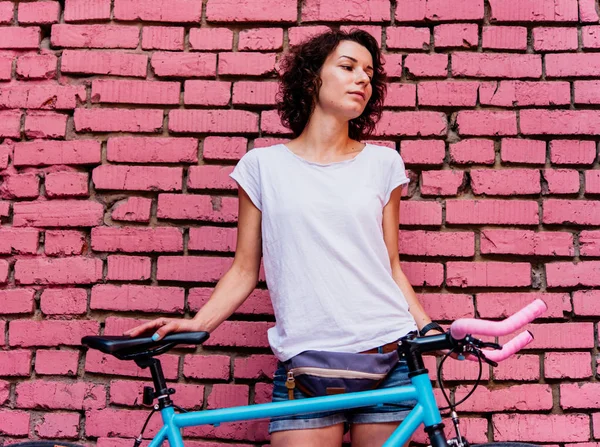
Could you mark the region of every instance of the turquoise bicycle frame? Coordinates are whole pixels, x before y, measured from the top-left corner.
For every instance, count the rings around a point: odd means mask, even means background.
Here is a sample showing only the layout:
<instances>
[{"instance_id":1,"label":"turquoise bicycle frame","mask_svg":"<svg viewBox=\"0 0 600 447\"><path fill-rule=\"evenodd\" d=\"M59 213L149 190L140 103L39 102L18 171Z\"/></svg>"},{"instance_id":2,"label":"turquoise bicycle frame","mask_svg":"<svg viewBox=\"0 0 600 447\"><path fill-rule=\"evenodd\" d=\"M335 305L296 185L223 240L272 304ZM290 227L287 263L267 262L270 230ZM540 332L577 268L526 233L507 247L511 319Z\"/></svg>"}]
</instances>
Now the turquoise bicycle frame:
<instances>
[{"instance_id":1,"label":"turquoise bicycle frame","mask_svg":"<svg viewBox=\"0 0 600 447\"><path fill-rule=\"evenodd\" d=\"M368 391L350 393L281 402L251 405L229 408L199 411L184 413L175 413L173 406L161 409L162 420L164 424L149 445L149 447L159 447L164 440L168 440L170 447L184 447L180 429L186 427L202 425L212 425L216 426L222 423L325 411L340 410L386 403L396 403L413 399L418 402L409 414L387 440L383 447L402 447L422 423L425 427L441 424L441 416L435 400L430 379L426 372L415 375L411 378L411 385Z\"/></svg>"}]
</instances>

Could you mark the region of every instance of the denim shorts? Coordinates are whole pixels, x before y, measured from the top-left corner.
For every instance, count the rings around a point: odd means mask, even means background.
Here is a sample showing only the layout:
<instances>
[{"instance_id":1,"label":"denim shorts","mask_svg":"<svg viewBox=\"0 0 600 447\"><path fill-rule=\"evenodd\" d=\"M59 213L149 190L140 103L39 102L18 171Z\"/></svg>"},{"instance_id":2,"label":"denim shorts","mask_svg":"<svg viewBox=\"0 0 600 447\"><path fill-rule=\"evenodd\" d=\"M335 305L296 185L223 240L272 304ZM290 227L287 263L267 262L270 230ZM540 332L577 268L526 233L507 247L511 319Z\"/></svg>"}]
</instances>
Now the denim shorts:
<instances>
[{"instance_id":1,"label":"denim shorts","mask_svg":"<svg viewBox=\"0 0 600 447\"><path fill-rule=\"evenodd\" d=\"M342 410L310 413L299 415L281 416L272 418L269 427L269 433L286 430L320 428L344 423L344 432L348 431L351 424L369 423L402 422L416 404L416 400L408 400L397 404L381 404L373 406ZM406 360L402 359L376 389L380 389L398 386L408 385L412 382L408 376L409 371ZM285 368L280 361L274 375L273 402L288 401L288 391L285 385L287 376ZM296 388L294 388L294 399L311 398Z\"/></svg>"}]
</instances>

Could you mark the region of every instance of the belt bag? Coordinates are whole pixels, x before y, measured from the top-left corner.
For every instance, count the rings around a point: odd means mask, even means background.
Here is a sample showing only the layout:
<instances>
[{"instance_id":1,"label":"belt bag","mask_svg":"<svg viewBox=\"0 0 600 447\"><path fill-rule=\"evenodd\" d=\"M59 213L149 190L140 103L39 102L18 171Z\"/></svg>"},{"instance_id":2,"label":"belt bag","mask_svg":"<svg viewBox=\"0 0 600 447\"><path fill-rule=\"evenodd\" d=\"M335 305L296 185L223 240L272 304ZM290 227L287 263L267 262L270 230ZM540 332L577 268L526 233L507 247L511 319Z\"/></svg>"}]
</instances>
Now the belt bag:
<instances>
[{"instance_id":1,"label":"belt bag","mask_svg":"<svg viewBox=\"0 0 600 447\"><path fill-rule=\"evenodd\" d=\"M284 362L284 366L287 372L286 386L288 390L289 400L293 399L293 391L296 387L304 393L310 396L320 396L369 390L376 388L396 365L399 360L398 352L394 351L387 353L369 354L334 352L310 350L301 353Z\"/></svg>"}]
</instances>

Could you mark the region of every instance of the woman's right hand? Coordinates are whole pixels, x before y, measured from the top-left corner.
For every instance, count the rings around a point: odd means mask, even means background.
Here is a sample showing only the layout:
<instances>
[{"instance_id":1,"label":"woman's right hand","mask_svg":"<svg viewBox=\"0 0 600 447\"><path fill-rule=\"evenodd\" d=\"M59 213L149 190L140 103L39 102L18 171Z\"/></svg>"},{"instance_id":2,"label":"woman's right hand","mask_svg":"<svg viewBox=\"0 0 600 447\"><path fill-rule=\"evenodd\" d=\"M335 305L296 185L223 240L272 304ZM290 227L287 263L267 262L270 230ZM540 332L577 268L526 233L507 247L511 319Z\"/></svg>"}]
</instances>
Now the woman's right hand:
<instances>
[{"instance_id":1,"label":"woman's right hand","mask_svg":"<svg viewBox=\"0 0 600 447\"><path fill-rule=\"evenodd\" d=\"M199 322L193 319L177 318L171 318L161 317L137 326L124 332L124 335L132 337L136 337L147 332L154 331L154 333L152 337L154 341L160 340L169 333L190 332L203 331L199 326Z\"/></svg>"}]
</instances>

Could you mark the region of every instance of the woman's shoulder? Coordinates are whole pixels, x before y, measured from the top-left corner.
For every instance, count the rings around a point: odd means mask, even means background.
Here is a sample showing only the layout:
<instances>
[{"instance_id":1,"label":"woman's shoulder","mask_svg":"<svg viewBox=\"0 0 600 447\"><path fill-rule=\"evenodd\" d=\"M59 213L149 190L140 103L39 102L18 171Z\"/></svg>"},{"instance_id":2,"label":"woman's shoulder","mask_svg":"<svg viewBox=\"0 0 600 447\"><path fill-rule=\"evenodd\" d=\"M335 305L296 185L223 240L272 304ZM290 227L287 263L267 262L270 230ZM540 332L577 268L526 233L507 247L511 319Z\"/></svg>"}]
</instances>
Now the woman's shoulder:
<instances>
[{"instance_id":1,"label":"woman's shoulder","mask_svg":"<svg viewBox=\"0 0 600 447\"><path fill-rule=\"evenodd\" d=\"M260 160L264 159L267 160L271 159L276 154L281 152L281 144L272 144L274 145L266 146L256 147L249 150L244 156L245 157L253 159Z\"/></svg>"},{"instance_id":2,"label":"woman's shoulder","mask_svg":"<svg viewBox=\"0 0 600 447\"><path fill-rule=\"evenodd\" d=\"M385 162L389 163L400 156L396 149L388 146L374 143L367 143L367 146L370 146L371 150L371 153L379 159Z\"/></svg>"}]
</instances>

